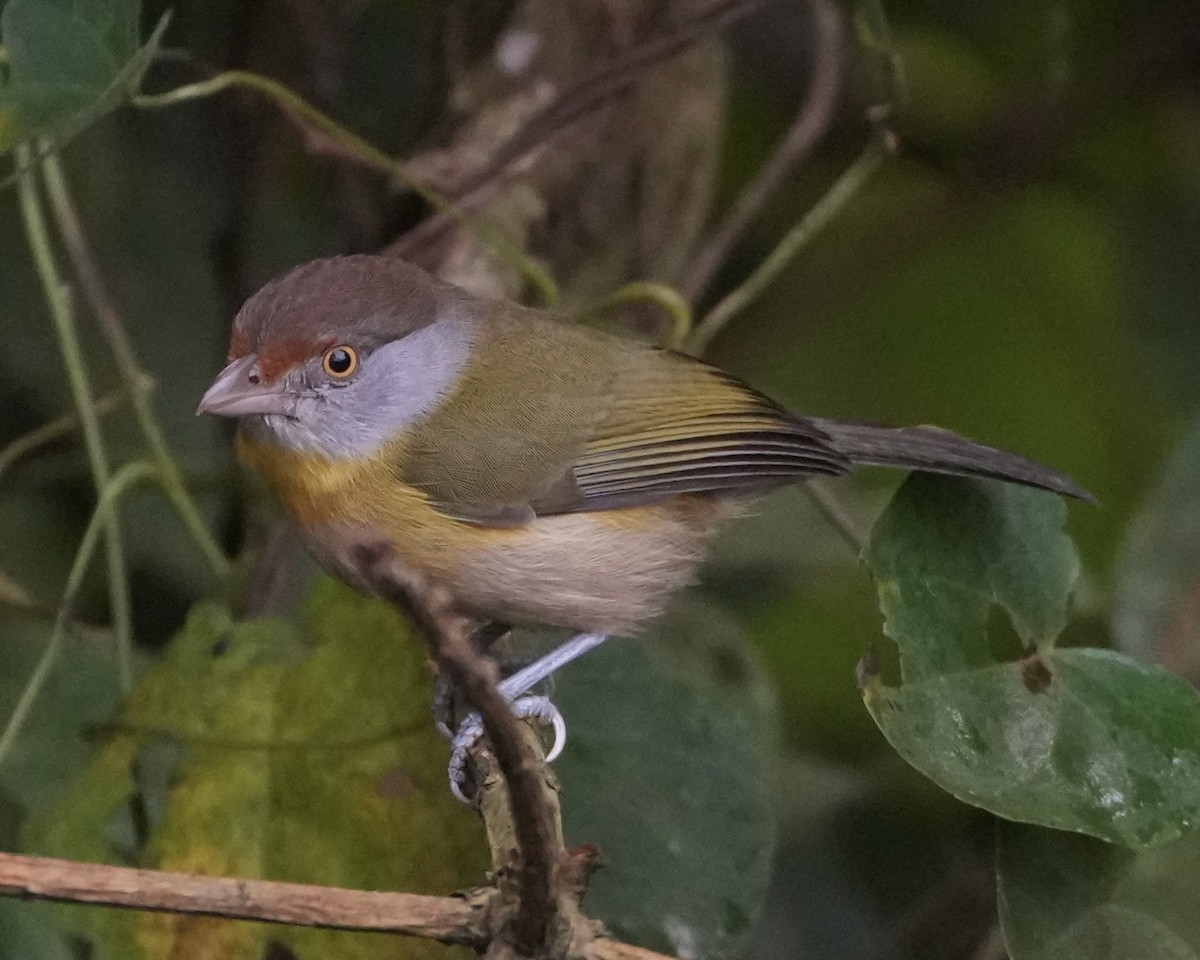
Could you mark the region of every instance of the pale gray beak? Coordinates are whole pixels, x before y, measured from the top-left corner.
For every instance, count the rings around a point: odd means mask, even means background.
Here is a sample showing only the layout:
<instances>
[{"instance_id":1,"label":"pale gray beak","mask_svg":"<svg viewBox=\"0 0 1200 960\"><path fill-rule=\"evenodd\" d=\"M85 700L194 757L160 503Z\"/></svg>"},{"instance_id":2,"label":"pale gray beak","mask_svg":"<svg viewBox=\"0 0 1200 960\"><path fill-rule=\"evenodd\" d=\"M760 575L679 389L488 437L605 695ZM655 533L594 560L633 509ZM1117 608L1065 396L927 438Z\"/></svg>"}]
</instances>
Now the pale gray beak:
<instances>
[{"instance_id":1,"label":"pale gray beak","mask_svg":"<svg viewBox=\"0 0 1200 960\"><path fill-rule=\"evenodd\" d=\"M284 387L282 382L264 383L258 368L258 357L254 354L249 354L230 363L219 375L203 396L196 411L197 415L206 413L227 417L238 417L257 414L266 415L293 416L295 408L296 395Z\"/></svg>"}]
</instances>

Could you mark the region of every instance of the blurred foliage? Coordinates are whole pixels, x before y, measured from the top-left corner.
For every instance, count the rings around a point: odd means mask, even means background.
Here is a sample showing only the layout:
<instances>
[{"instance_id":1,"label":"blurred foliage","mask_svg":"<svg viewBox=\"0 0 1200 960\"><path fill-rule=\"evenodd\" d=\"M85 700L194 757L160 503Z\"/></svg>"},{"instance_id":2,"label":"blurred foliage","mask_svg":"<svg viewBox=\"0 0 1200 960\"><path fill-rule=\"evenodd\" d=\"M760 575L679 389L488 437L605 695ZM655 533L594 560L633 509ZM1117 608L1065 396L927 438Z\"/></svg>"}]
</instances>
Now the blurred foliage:
<instances>
[{"instance_id":1,"label":"blurred foliage","mask_svg":"<svg viewBox=\"0 0 1200 960\"><path fill-rule=\"evenodd\" d=\"M1200 474L1200 421L1194 421L1148 494L1144 507L1130 525L1117 564L1113 614L1114 642L1122 649L1147 660L1156 660L1200 683L1200 496L1195 478Z\"/></svg>"},{"instance_id":2,"label":"blurred foliage","mask_svg":"<svg viewBox=\"0 0 1200 960\"><path fill-rule=\"evenodd\" d=\"M1059 957L1117 958L1136 957L1152 960L1193 960L1200 955L1200 925L1196 914L1194 886L1179 879L1195 875L1200 866L1200 833L1193 832L1181 842L1135 852L1085 837L1012 824L1001 824L998 829L998 882L1001 920L1014 960L1048 960Z\"/></svg>"},{"instance_id":3,"label":"blurred foliage","mask_svg":"<svg viewBox=\"0 0 1200 960\"><path fill-rule=\"evenodd\" d=\"M1096 492L1101 507L1071 506L1068 527L1079 543L1083 585L1061 649L1045 651L1049 666L1100 665L1107 675L1073 702L1093 708L1122 690L1145 721L1192 696L1153 671L1073 648L1116 640L1122 649L1196 675L1194 436L1172 454L1197 398L1200 284L1193 257L1200 223L1200 11L1191 0L896 1L887 4L912 93L898 126L904 149L757 305L718 338L711 358L797 409L883 421L937 423L1051 462ZM703 622L725 639L748 634L778 694L779 738L745 735L771 713L757 682L720 687L712 665L746 661L719 655L656 667L648 654L614 648L560 681L563 704L583 685L562 776L586 776L589 737L619 756L654 741L635 724L671 712L705 765L638 749L623 772L633 783L708 781L713 809L679 810L678 824L741 895L723 920L752 916L770 831L759 798L735 792L776 770L781 850L754 957L972 958L994 922L991 818L955 802L897 760L860 703L853 666L881 634L868 574L800 496L779 492L727 533L698 593L676 611L692 639ZM0 842L104 859L264 872L289 878L441 890L479 878L469 833L436 833L459 850L461 874L406 877L398 845L380 859L324 856L277 833L320 818L366 834L396 814L363 769L396 769L398 740L377 743L378 755L215 750L212 738L262 742L360 736L404 715L432 808L440 810L442 749L425 726L423 668L380 609L327 586L286 625L230 626L216 607L200 607L172 643L187 611L213 588L201 558L159 496L146 491L123 501L138 634L148 666L136 693L106 727L119 696L101 625L108 617L99 576L75 611L79 622L14 752L0 768ZM153 53L166 3L147 3L140 30L101 30L113 43L76 49L77 32L26 34L63 58L48 87L13 40L35 0L8 0L0 19L7 45L0 99L0 146L35 132L75 137L64 156L88 231L147 368L161 383L155 398L173 447L231 548L246 537L247 517L223 426L191 417L198 396L221 362L229 313L262 280L295 261L364 243L337 165L308 157L298 136L269 109L240 96L147 115L124 109L83 130L134 86ZM999 842L1000 919L1013 957L1195 957L1199 950L1184 878L1196 874L1195 837L1137 852L1041 828L1003 825ZM53 609L93 496L79 445L63 440L5 471L0 489L0 709L6 716L48 637L42 610ZM346 5L342 81L322 106L399 157L433 132L442 77L435 56L437 2L364 0ZM728 202L769 151L804 91L808 62L805 5L779 0L734 31L734 85L720 198ZM0 290L11 349L0 357L0 446L67 410L70 400L10 189L0 195ZM212 64L259 68L312 96L316 83L300 3L177 2L163 43ZM755 225L720 278L724 290L744 275L854 157L865 134L863 112L881 96L873 56L850 49L845 100L826 141ZM33 907L0 902L0 957L68 957L68 946L45 932L66 922L119 947L140 923L165 937L172 920ZM629 920L630 866L674 839L641 825L632 853L612 841L612 876L597 878L595 896L617 925L645 932L652 910ZM864 527L897 482L880 471L839 487ZM120 457L140 449L132 419L119 410L105 420L105 437ZM101 393L119 382L98 336L84 326L85 350ZM149 73L155 90L196 79L197 63L163 58ZM136 6L99 0L46 0L69 20ZM1022 650L991 619L987 655L1011 662ZM412 214L385 184L368 192L386 219ZM594 839L592 827L567 797L572 840ZM705 817L740 809L742 832ZM659 934L682 949L689 919ZM645 692L639 670L661 678L666 694ZM289 818L263 819L268 796ZM311 860L283 863L285 844ZM237 641L213 657L218 633ZM415 839L395 829L386 844Z\"/></svg>"},{"instance_id":4,"label":"blurred foliage","mask_svg":"<svg viewBox=\"0 0 1200 960\"><path fill-rule=\"evenodd\" d=\"M168 18L164 15L144 46L139 41L139 0L106 0L99 2L28 0L11 0L4 7L0 23L6 54L7 74L0 90L0 152L5 152L18 143L46 135L61 143L125 102L137 90L158 49Z\"/></svg>"},{"instance_id":5,"label":"blurred foliage","mask_svg":"<svg viewBox=\"0 0 1200 960\"><path fill-rule=\"evenodd\" d=\"M486 847L478 821L445 790L443 748L428 716L430 685L423 647L392 608L326 581L312 591L301 633L275 619L237 623L218 605L199 604L162 658L149 669L113 721L101 728L102 745L57 802L40 810L26 826L23 847L30 852L106 863L131 863L181 871L432 893L472 885L487 866ZM443 956L446 948L422 941L137 912L56 907L60 928L93 942L96 958L152 958L215 950L229 959L262 957L267 942L285 943L297 956L390 957Z\"/></svg>"},{"instance_id":6,"label":"blurred foliage","mask_svg":"<svg viewBox=\"0 0 1200 960\"><path fill-rule=\"evenodd\" d=\"M679 610L663 629L698 642L683 670L664 659L660 645L614 639L555 682L555 700L571 724L570 746L556 765L564 793L563 824L568 844L590 842L600 847L605 865L588 890L587 907L617 937L680 956L727 957L739 953L761 912L770 869L775 830L768 776L772 748L770 699L763 694L764 680L720 619L701 607L688 616Z\"/></svg>"}]
</instances>

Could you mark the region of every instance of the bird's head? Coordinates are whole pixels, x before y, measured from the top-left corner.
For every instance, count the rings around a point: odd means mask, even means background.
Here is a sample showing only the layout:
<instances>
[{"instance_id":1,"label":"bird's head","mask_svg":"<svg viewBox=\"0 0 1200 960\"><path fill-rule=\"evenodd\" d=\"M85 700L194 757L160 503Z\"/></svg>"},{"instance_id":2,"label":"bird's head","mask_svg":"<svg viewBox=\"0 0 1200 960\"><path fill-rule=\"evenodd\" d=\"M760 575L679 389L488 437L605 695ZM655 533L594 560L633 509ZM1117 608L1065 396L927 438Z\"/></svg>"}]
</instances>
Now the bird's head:
<instances>
[{"instance_id":1,"label":"bird's head","mask_svg":"<svg viewBox=\"0 0 1200 960\"><path fill-rule=\"evenodd\" d=\"M246 302L234 320L227 365L202 397L197 412L236 418L252 440L334 457L368 456L431 411L456 384L475 342L476 314L468 297L400 260L376 256L350 256L313 261L268 284Z\"/></svg>"}]
</instances>

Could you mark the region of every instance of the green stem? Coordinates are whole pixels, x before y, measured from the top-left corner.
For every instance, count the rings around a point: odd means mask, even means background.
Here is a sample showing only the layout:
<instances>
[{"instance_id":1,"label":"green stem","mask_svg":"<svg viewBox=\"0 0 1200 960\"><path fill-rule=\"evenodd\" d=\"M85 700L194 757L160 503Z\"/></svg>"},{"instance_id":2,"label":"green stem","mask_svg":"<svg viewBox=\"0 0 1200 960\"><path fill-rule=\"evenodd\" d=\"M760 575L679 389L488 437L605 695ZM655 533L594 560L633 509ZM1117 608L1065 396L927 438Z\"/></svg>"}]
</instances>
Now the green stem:
<instances>
[{"instance_id":1,"label":"green stem","mask_svg":"<svg viewBox=\"0 0 1200 960\"><path fill-rule=\"evenodd\" d=\"M119 498L135 484L154 475L156 469L148 463L136 462L124 466L117 471L99 492L98 502L78 547L56 615L49 641L38 663L26 684L0 737L0 765L6 759L55 663L67 630L71 609L81 587L101 534L107 539L106 528L115 516L114 506Z\"/></svg>"},{"instance_id":2,"label":"green stem","mask_svg":"<svg viewBox=\"0 0 1200 960\"><path fill-rule=\"evenodd\" d=\"M818 480L812 479L801 485L804 491L822 515L841 536L856 556L861 556L868 544L868 536L862 532L857 523L836 496Z\"/></svg>"},{"instance_id":3,"label":"green stem","mask_svg":"<svg viewBox=\"0 0 1200 960\"><path fill-rule=\"evenodd\" d=\"M875 135L858 158L834 183L826 193L780 241L775 248L741 285L734 289L716 304L696 326L687 344L687 352L700 356L719 332L740 312L761 295L791 261L851 200L891 154L893 150L890 133L881 129Z\"/></svg>"},{"instance_id":4,"label":"green stem","mask_svg":"<svg viewBox=\"0 0 1200 960\"><path fill-rule=\"evenodd\" d=\"M66 288L59 275L37 188L34 169L29 163L29 147L22 145L18 150L18 160L26 168L18 180L18 192L27 237L50 310L83 435L94 486L99 497L108 482L110 473L99 422ZM109 594L122 688L127 691L133 687L132 654L132 621L128 579L118 517L113 513L105 518L105 533Z\"/></svg>"},{"instance_id":5,"label":"green stem","mask_svg":"<svg viewBox=\"0 0 1200 960\"><path fill-rule=\"evenodd\" d=\"M665 345L674 348L682 346L691 328L692 316L689 304L678 291L667 285L646 281L639 281L626 284L599 302L584 309L576 318L582 320L602 316L614 308L629 303L648 303L660 309L669 318L671 326Z\"/></svg>"},{"instance_id":6,"label":"green stem","mask_svg":"<svg viewBox=\"0 0 1200 960\"><path fill-rule=\"evenodd\" d=\"M406 166L338 123L278 81L249 71L233 70L156 95L141 94L132 98L133 105L145 109L161 108L212 95L234 88L251 89L272 99L303 126L311 143L320 146L325 139L331 152L401 181L434 208L445 212L504 261L517 270L536 288L544 305L551 306L558 300L557 287L552 277L540 266L501 235L499 231L461 213L448 198L414 177Z\"/></svg>"},{"instance_id":7,"label":"green stem","mask_svg":"<svg viewBox=\"0 0 1200 960\"><path fill-rule=\"evenodd\" d=\"M136 420L157 466L162 487L216 575L223 579L230 573L231 565L207 526L183 479L182 473L164 438L151 399L152 382L141 368L132 345L106 290L87 243L81 221L71 197L65 173L56 153L48 152L41 163L52 209L79 279L107 338L121 376L129 391Z\"/></svg>"},{"instance_id":8,"label":"green stem","mask_svg":"<svg viewBox=\"0 0 1200 960\"><path fill-rule=\"evenodd\" d=\"M0 479L17 462L40 448L66 436L79 428L80 422L78 416L73 413L66 413L16 438L0 450ZM123 399L123 391L114 391L92 400L98 417L103 417L117 408Z\"/></svg>"}]
</instances>

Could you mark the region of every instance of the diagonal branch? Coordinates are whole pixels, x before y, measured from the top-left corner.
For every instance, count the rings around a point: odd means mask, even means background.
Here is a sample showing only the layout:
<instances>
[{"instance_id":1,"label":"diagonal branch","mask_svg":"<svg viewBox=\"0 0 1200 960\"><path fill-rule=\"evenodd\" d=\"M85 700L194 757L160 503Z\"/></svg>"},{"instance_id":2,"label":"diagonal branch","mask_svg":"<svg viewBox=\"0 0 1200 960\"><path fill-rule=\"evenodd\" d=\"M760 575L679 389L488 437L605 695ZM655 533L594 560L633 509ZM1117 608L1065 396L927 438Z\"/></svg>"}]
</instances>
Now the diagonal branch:
<instances>
[{"instance_id":1,"label":"diagonal branch","mask_svg":"<svg viewBox=\"0 0 1200 960\"><path fill-rule=\"evenodd\" d=\"M543 765L521 733L520 726L496 685L498 675L494 662L476 652L468 637L466 620L454 611L448 591L426 582L422 576L404 566L386 545L361 544L355 558L373 590L406 612L426 639L434 659L480 716L509 794L513 831L519 848L517 910L512 929L513 944L524 957L544 955L559 918L559 873L564 854L556 809L547 801Z\"/></svg>"},{"instance_id":2,"label":"diagonal branch","mask_svg":"<svg viewBox=\"0 0 1200 960\"><path fill-rule=\"evenodd\" d=\"M639 80L647 70L683 52L714 31L722 29L751 13L761 5L762 0L716 0L705 10L672 26L627 50L565 92L532 116L506 141L498 148L487 163L453 186L454 202L452 208L439 211L410 230L381 252L410 260L415 251L434 242L456 222L454 215L473 210L488 197L490 189L521 161L543 146L557 134Z\"/></svg>"}]
</instances>

